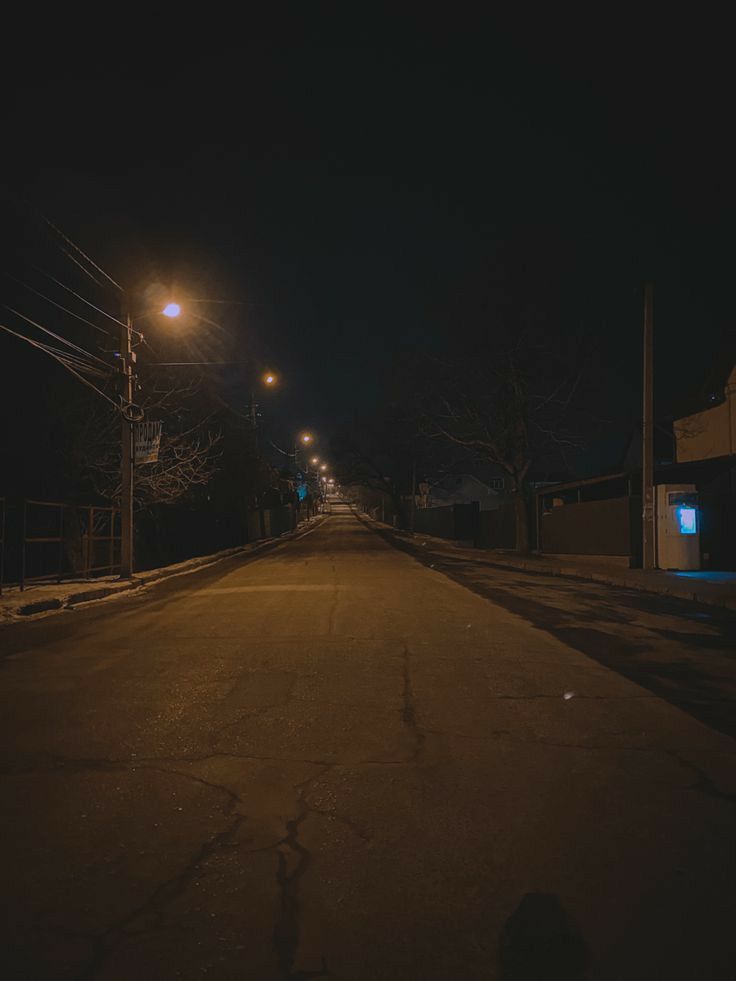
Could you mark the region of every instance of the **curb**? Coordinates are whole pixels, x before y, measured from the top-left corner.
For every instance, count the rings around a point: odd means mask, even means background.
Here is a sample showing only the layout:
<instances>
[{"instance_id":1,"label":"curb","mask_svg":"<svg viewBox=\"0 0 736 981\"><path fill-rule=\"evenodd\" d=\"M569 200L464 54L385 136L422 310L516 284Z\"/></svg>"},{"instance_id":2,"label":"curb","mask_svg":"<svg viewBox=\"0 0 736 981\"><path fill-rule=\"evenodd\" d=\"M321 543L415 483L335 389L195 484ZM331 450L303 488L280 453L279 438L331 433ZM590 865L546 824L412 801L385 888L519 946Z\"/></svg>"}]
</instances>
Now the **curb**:
<instances>
[{"instance_id":1,"label":"curb","mask_svg":"<svg viewBox=\"0 0 736 981\"><path fill-rule=\"evenodd\" d=\"M736 595L719 595L673 584L661 584L627 580L612 574L601 573L578 567L559 566L555 567L541 567L532 562L521 560L512 563L493 557L488 557L481 552L477 557L471 557L468 561L475 561L482 565L513 571L519 571L549 576L597 582L614 587L638 591L730 610L736 610ZM371 523L380 534L394 542L400 542L410 554L420 556L429 552L418 551L421 547L416 540L418 536L414 533L399 530L390 525L380 522L366 514L362 514L358 517ZM423 536L433 544L432 536ZM443 556L437 555L437 561L441 563ZM455 544L443 540L442 544Z\"/></svg>"},{"instance_id":2,"label":"curb","mask_svg":"<svg viewBox=\"0 0 736 981\"><path fill-rule=\"evenodd\" d=\"M324 514L308 519L293 530L276 537L265 539L190 560L142 573L128 581L96 587L91 587L87 584L77 592L71 593L63 597L50 597L25 604L16 608L11 615L0 622L11 623L22 617L27 617L40 613L57 611L147 586L168 579L198 571L203 568L240 555L253 555L291 540L297 539L308 530L312 530L324 521L328 515Z\"/></svg>"}]
</instances>

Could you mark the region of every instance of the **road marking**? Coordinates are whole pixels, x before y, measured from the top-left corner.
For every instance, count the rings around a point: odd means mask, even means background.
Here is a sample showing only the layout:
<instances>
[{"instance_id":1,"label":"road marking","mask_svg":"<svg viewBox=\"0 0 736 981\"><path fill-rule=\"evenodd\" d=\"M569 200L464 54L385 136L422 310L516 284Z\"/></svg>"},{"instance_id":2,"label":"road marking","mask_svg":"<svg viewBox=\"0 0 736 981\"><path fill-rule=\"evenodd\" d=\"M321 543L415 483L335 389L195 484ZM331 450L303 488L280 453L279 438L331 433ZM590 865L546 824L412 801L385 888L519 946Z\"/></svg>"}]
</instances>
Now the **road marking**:
<instances>
[{"instance_id":1,"label":"road marking","mask_svg":"<svg viewBox=\"0 0 736 981\"><path fill-rule=\"evenodd\" d=\"M199 590L199 594L222 594L252 592L310 592L342 590L349 588L343 585L328 585L310 584L304 585L290 584L282 585L250 585L227 587L215 587Z\"/></svg>"}]
</instances>

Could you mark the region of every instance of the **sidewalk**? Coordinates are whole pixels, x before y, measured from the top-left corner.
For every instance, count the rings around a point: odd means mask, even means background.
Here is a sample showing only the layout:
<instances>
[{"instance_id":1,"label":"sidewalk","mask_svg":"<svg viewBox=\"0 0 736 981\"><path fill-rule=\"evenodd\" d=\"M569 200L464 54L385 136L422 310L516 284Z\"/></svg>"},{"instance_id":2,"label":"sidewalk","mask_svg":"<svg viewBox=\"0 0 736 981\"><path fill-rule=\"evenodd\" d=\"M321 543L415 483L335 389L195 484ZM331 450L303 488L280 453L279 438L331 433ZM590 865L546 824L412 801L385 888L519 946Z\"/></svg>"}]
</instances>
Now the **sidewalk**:
<instances>
[{"instance_id":1,"label":"sidewalk","mask_svg":"<svg viewBox=\"0 0 736 981\"><path fill-rule=\"evenodd\" d=\"M297 528L278 537L265 539L208 555L196 557L171 565L138 573L131 581L122 581L116 576L99 577L93 580L76 580L34 585L21 592L17 586L4 587L0 600L0 624L16 621L20 618L58 610L144 588L156 582L176 576L188 574L234 556L252 554L298 537L324 519L325 515L321 514L301 522Z\"/></svg>"},{"instance_id":2,"label":"sidewalk","mask_svg":"<svg viewBox=\"0 0 736 981\"><path fill-rule=\"evenodd\" d=\"M397 540L415 554L430 557L461 557L480 565L547 575L581 579L683 599L736 610L736 572L679 572L633 569L597 562L575 561L575 557L552 557L533 554L521 555L510 551L474 548L462 542L455 542L422 534L401 531L365 515L361 516Z\"/></svg>"}]
</instances>

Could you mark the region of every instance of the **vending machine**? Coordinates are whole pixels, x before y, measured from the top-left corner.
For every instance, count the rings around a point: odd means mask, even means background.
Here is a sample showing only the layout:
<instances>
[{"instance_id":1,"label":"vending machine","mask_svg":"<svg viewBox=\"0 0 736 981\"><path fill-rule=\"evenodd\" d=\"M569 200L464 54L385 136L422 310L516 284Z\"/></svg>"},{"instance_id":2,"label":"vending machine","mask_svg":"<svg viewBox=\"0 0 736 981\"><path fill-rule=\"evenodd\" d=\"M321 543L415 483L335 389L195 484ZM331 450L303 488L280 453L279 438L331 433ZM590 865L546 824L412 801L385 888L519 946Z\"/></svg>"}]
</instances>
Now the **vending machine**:
<instances>
[{"instance_id":1,"label":"vending machine","mask_svg":"<svg viewBox=\"0 0 736 981\"><path fill-rule=\"evenodd\" d=\"M660 569L671 570L700 570L700 514L696 487L692 484L666 484L657 486L656 509L657 539L657 565Z\"/></svg>"}]
</instances>

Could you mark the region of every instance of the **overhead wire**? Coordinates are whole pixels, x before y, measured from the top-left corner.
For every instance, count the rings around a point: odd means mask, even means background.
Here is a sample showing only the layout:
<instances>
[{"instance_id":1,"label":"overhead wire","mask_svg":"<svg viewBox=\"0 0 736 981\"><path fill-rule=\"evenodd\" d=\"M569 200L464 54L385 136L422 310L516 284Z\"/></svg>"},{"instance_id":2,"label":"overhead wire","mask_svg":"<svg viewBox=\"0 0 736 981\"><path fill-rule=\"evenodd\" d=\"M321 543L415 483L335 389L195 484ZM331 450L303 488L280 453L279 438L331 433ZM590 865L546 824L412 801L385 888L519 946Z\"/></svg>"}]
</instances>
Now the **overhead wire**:
<instances>
[{"instance_id":1,"label":"overhead wire","mask_svg":"<svg viewBox=\"0 0 736 981\"><path fill-rule=\"evenodd\" d=\"M104 392L82 375L69 363L68 359L58 356L51 347L26 336L16 331L4 324L0 323L0 329L4 330L8 333L28 343L32 346L46 353L59 363L80 381L85 385L96 392L118 410L121 408L116 401L112 399Z\"/></svg>"},{"instance_id":2,"label":"overhead wire","mask_svg":"<svg viewBox=\"0 0 736 981\"><path fill-rule=\"evenodd\" d=\"M272 447L285 456L290 457L295 457L295 454L283 450L274 443L269 439L268 441Z\"/></svg>"},{"instance_id":3,"label":"overhead wire","mask_svg":"<svg viewBox=\"0 0 736 981\"><path fill-rule=\"evenodd\" d=\"M96 277L68 251L62 248L61 251L87 276L98 286L104 289L106 285Z\"/></svg>"},{"instance_id":4,"label":"overhead wire","mask_svg":"<svg viewBox=\"0 0 736 981\"><path fill-rule=\"evenodd\" d=\"M13 313L28 323L57 340L65 344L101 365L110 371L110 367L105 361L71 341L61 335L57 334L49 329L11 307L7 305L4 305L6 309Z\"/></svg>"},{"instance_id":5,"label":"overhead wire","mask_svg":"<svg viewBox=\"0 0 736 981\"><path fill-rule=\"evenodd\" d=\"M248 361L188 361L186 362L147 362L145 367L154 366L218 366L248 364Z\"/></svg>"},{"instance_id":6,"label":"overhead wire","mask_svg":"<svg viewBox=\"0 0 736 981\"><path fill-rule=\"evenodd\" d=\"M111 373L103 371L95 366L91 365L83 359L76 355L70 354L63 350L30 338L26 335L16 333L15 336L25 340L33 346L46 353L66 366L72 366L77 370L82 371L100 378L108 378ZM5 329L10 332L10 328L5 327Z\"/></svg>"},{"instance_id":7,"label":"overhead wire","mask_svg":"<svg viewBox=\"0 0 736 981\"><path fill-rule=\"evenodd\" d=\"M44 215L41 216L48 226L52 229L69 245L79 254L95 269L120 291L124 292L123 288L103 269L96 263L73 241Z\"/></svg>"},{"instance_id":8,"label":"overhead wire","mask_svg":"<svg viewBox=\"0 0 736 981\"><path fill-rule=\"evenodd\" d=\"M121 327L128 328L127 324L91 302L49 273L37 266L33 266L37 271L77 298ZM132 332L141 337L143 336L141 332L131 327Z\"/></svg>"},{"instance_id":9,"label":"overhead wire","mask_svg":"<svg viewBox=\"0 0 736 981\"><path fill-rule=\"evenodd\" d=\"M40 348L54 357L68 365L73 366L78 370L102 379L106 379L110 377L110 373L91 365L87 362L77 356L64 351L51 345L39 344Z\"/></svg>"},{"instance_id":10,"label":"overhead wire","mask_svg":"<svg viewBox=\"0 0 736 981\"><path fill-rule=\"evenodd\" d=\"M109 331L102 328L78 314L55 301L38 290L9 273L2 271L4 275L48 302L69 315L90 326L109 337L112 336Z\"/></svg>"}]
</instances>

